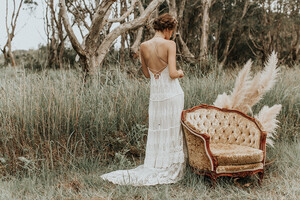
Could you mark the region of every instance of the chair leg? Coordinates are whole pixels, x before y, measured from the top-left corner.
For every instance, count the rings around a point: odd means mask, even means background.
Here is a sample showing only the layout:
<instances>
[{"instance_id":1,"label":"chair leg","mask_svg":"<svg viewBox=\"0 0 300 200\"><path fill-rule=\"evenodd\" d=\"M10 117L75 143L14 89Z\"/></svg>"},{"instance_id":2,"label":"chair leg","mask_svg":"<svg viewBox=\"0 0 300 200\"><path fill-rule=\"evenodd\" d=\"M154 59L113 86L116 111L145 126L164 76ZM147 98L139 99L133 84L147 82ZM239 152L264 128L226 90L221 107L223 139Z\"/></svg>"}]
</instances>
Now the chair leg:
<instances>
[{"instance_id":1,"label":"chair leg","mask_svg":"<svg viewBox=\"0 0 300 200\"><path fill-rule=\"evenodd\" d=\"M261 187L262 180L264 176L264 172L260 172L258 173L259 175L259 181L258 182Z\"/></svg>"},{"instance_id":2,"label":"chair leg","mask_svg":"<svg viewBox=\"0 0 300 200\"><path fill-rule=\"evenodd\" d=\"M214 174L211 178L212 189L213 188L215 188L217 181L217 177L214 176Z\"/></svg>"}]
</instances>

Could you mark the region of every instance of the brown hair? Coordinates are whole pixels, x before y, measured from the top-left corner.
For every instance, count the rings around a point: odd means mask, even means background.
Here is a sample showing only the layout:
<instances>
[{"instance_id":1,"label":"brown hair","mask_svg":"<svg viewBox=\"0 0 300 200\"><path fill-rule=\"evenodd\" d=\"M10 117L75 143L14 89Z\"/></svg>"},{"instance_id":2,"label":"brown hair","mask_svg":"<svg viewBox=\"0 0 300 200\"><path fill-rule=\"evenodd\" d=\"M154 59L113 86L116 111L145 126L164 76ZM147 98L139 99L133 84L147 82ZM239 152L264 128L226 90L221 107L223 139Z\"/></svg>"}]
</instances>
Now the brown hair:
<instances>
[{"instance_id":1,"label":"brown hair","mask_svg":"<svg viewBox=\"0 0 300 200\"><path fill-rule=\"evenodd\" d=\"M157 31L163 31L165 29L174 30L175 27L178 22L177 21L173 16L168 13L164 13L166 14L163 14L156 18L153 23L153 28Z\"/></svg>"}]
</instances>

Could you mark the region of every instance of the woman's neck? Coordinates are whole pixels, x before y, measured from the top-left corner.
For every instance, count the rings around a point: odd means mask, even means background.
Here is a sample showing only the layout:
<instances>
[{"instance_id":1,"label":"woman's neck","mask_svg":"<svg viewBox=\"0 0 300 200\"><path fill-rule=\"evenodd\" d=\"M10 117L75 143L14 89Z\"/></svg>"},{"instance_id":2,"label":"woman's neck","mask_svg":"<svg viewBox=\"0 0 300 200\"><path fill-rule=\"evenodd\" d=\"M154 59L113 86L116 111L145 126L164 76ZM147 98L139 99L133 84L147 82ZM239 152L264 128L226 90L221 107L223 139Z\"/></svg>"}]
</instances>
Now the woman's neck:
<instances>
[{"instance_id":1,"label":"woman's neck","mask_svg":"<svg viewBox=\"0 0 300 200\"><path fill-rule=\"evenodd\" d=\"M156 32L154 36L155 37L156 37L159 38L157 37L165 39L165 35L164 34L160 32Z\"/></svg>"}]
</instances>

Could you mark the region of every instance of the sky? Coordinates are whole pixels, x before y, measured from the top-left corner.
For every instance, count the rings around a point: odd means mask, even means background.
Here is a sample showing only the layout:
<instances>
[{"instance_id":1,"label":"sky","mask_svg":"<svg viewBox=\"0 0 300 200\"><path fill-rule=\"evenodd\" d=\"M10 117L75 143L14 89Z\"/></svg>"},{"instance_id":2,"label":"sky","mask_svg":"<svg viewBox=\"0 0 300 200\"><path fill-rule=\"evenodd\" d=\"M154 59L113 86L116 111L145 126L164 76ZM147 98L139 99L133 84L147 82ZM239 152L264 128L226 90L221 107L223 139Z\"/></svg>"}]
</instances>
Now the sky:
<instances>
[{"instance_id":1,"label":"sky","mask_svg":"<svg viewBox=\"0 0 300 200\"><path fill-rule=\"evenodd\" d=\"M44 28L43 11L44 9L42 3L40 3L44 1L39 1L38 7L34 10L24 9L28 7L23 5L23 9L21 8L20 14L18 18L17 23L15 34L17 35L13 38L12 47L13 50L22 49L37 49L39 44L46 44L47 39L46 38L46 34ZM0 45L2 49L7 40L7 36L5 24L6 4L6 0L0 0ZM10 0L9 3L9 12L8 19L10 24L12 5L12 1ZM20 0L16 0L17 4Z\"/></svg>"},{"instance_id":2,"label":"sky","mask_svg":"<svg viewBox=\"0 0 300 200\"><path fill-rule=\"evenodd\" d=\"M15 34L16 34L12 42L12 50L20 50L37 49L40 43L46 45L47 41L44 22L45 5L44 0L38 0L38 6L33 10L28 9L28 7L24 4L22 9L18 18ZM0 48L3 48L7 40L7 35L5 25L6 1L7 0L0 0ZM10 24L11 14L13 7L12 0L9 0L8 11L9 13L8 18ZM74 31L80 43L82 40L78 29L74 28ZM116 42L115 48L119 48L119 42ZM20 1L21 0L16 0L16 6ZM120 40L120 38L117 39Z\"/></svg>"}]
</instances>

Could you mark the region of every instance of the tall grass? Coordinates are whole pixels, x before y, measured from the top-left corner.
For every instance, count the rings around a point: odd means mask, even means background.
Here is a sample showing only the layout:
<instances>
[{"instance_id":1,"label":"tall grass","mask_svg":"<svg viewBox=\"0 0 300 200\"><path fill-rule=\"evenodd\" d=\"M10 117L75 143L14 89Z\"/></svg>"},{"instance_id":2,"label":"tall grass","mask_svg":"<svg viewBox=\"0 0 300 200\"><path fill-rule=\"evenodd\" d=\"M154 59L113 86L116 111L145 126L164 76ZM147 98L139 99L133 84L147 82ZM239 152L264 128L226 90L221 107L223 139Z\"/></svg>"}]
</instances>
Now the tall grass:
<instances>
[{"instance_id":1,"label":"tall grass","mask_svg":"<svg viewBox=\"0 0 300 200\"><path fill-rule=\"evenodd\" d=\"M112 69L100 72L96 77L96 81L87 87L82 82L80 72L75 70L44 70L36 72L19 68L0 68L0 169L1 173L0 184L0 199L238 199L242 198L253 199L299 199L300 195L299 183L300 175L300 148L300 119L300 68L282 70L280 78L275 86L254 109L254 113L258 112L263 105L283 104L282 110L279 117L280 125L274 149L267 148L267 160L276 160L267 168L262 187L257 187L255 175L235 182L233 178L221 177L215 189L209 188L209 180L188 170L183 180L175 184L146 187L118 186L105 182L99 177L103 173L118 169L130 168L142 163L144 155L148 118L149 81L141 76L133 76L121 71L117 66ZM185 93L185 108L205 103L210 105L220 93L227 92L232 88L237 71L231 71L221 72L216 70L204 75L196 70L185 70L189 72L180 81Z\"/></svg>"},{"instance_id":2,"label":"tall grass","mask_svg":"<svg viewBox=\"0 0 300 200\"><path fill-rule=\"evenodd\" d=\"M46 70L36 73L20 68L1 68L0 73L0 84L1 88L0 109L0 158L5 162L0 162L2 172L9 173L15 172L19 169L26 171L38 170L41 166L52 169L61 166L72 166L79 159L99 158L103 164L107 164L114 160L120 161L124 158L133 158L133 161L140 161L143 157L147 132L149 87L149 81L142 77L133 77L121 71L117 66L110 70L102 71L96 76L96 81L87 87L83 84L80 72L75 70ZM283 107L279 117L281 124L278 130L278 141L284 142L295 141L300 135L299 121L300 117L300 89L299 84L300 70L296 68L283 71L278 82L272 91L266 94L265 98L254 108L255 113L264 105L282 104ZM180 81L185 93L185 108L205 103L212 104L218 94L229 91L233 84L236 71L220 72L215 70L204 76L199 73L189 73Z\"/></svg>"}]
</instances>

